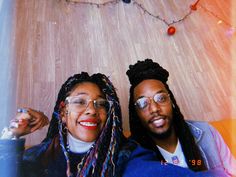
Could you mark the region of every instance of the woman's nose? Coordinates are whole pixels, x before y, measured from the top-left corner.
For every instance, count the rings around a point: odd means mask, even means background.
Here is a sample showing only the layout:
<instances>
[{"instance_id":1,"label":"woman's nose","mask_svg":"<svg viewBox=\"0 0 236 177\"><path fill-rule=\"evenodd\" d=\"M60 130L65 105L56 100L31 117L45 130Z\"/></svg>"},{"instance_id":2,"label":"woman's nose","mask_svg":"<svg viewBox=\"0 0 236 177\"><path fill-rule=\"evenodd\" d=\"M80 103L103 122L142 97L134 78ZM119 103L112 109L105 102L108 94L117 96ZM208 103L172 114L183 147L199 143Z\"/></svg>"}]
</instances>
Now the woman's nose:
<instances>
[{"instance_id":1,"label":"woman's nose","mask_svg":"<svg viewBox=\"0 0 236 177\"><path fill-rule=\"evenodd\" d=\"M90 101L87 106L85 110L85 113L88 114L96 114L97 113L96 109L94 105L94 101Z\"/></svg>"}]
</instances>

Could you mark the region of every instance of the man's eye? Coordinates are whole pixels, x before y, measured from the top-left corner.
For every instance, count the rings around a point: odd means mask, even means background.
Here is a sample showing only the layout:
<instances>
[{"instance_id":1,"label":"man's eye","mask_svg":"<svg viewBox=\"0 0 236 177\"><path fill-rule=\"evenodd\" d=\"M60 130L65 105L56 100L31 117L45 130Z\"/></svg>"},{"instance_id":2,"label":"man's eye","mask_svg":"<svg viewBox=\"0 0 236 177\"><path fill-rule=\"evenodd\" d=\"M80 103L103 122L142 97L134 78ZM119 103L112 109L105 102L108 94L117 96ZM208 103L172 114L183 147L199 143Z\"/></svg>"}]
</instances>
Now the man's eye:
<instances>
[{"instance_id":1,"label":"man's eye","mask_svg":"<svg viewBox=\"0 0 236 177\"><path fill-rule=\"evenodd\" d=\"M147 99L143 98L139 99L137 102L137 106L142 109L146 107L148 104L148 103Z\"/></svg>"},{"instance_id":2,"label":"man's eye","mask_svg":"<svg viewBox=\"0 0 236 177\"><path fill-rule=\"evenodd\" d=\"M161 102L165 101L166 97L165 99L165 96L160 96L159 95L158 100Z\"/></svg>"},{"instance_id":3,"label":"man's eye","mask_svg":"<svg viewBox=\"0 0 236 177\"><path fill-rule=\"evenodd\" d=\"M167 98L166 95L156 95L154 98L155 102L159 102L160 103L165 102Z\"/></svg>"}]
</instances>

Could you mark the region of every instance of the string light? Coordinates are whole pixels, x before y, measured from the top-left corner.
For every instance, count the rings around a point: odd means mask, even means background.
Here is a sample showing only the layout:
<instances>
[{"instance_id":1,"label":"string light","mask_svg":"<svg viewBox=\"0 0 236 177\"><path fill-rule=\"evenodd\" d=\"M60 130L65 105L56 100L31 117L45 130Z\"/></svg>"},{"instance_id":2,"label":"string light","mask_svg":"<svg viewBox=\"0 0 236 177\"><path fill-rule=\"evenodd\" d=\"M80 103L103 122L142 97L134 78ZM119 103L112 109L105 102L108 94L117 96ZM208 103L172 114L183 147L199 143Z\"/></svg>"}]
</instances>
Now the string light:
<instances>
[{"instance_id":1,"label":"string light","mask_svg":"<svg viewBox=\"0 0 236 177\"><path fill-rule=\"evenodd\" d=\"M197 10L197 7L201 7L204 11L218 19L218 20L217 24L221 24L223 23L230 27L227 33L232 36L235 32L235 30L236 28L234 27L228 22L221 18L213 12L201 5L199 5L200 0L198 0L189 6L190 8L188 12L184 15L178 19L171 22L169 22L165 19L148 11L142 4L137 2L136 0L132 0L133 3L132 4L137 7L146 14L157 20L161 21L166 25L168 26L167 33L169 35L174 35L176 32L176 28L174 25L178 23L182 22L188 18L192 13L192 12ZM131 2L131 0L111 0L103 3L83 2L85 1L75 0L65 0L69 3L84 4L96 6L99 8L99 7L113 4L114 5L118 4L121 1L122 1L127 4Z\"/></svg>"},{"instance_id":2,"label":"string light","mask_svg":"<svg viewBox=\"0 0 236 177\"><path fill-rule=\"evenodd\" d=\"M226 34L227 37L233 37L231 36L236 35L236 30L235 30L236 28L231 25L230 23L225 20L221 18L216 14L205 7L201 5L199 5L205 12L213 16L214 17L218 20L217 23L219 25L223 24L227 26L228 26L228 28L225 34Z\"/></svg>"},{"instance_id":3,"label":"string light","mask_svg":"<svg viewBox=\"0 0 236 177\"><path fill-rule=\"evenodd\" d=\"M228 26L232 26L230 23L221 18L217 15L205 7L201 5L199 5L204 11L215 17L218 21L218 22L221 21L220 23L223 23L227 25Z\"/></svg>"},{"instance_id":4,"label":"string light","mask_svg":"<svg viewBox=\"0 0 236 177\"><path fill-rule=\"evenodd\" d=\"M133 4L140 8L142 11L150 16L154 17L152 18L156 18L156 19L161 21L168 26L170 26L176 23L178 23L185 20L192 12L191 7L190 9L188 13L187 13L181 18L177 20L173 20L172 22L168 22L163 18L158 15L155 15L150 12L145 8L144 7L143 5L135 1L134 0Z\"/></svg>"},{"instance_id":5,"label":"string light","mask_svg":"<svg viewBox=\"0 0 236 177\"><path fill-rule=\"evenodd\" d=\"M102 3L98 3L88 2L77 0L66 0L66 2L70 3L79 4L90 5L97 6L99 8L102 6L104 6L112 4L116 4L120 2L122 0L112 0Z\"/></svg>"}]
</instances>

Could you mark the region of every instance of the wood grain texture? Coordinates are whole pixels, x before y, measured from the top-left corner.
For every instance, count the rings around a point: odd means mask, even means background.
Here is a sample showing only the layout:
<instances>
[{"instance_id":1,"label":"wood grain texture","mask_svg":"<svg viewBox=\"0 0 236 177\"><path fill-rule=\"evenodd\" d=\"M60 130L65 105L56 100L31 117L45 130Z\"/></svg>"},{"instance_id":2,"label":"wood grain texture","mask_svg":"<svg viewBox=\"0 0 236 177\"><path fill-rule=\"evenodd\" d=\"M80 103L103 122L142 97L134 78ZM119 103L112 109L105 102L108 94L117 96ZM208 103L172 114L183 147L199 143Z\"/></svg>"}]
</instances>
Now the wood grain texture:
<instances>
[{"instance_id":1,"label":"wood grain texture","mask_svg":"<svg viewBox=\"0 0 236 177\"><path fill-rule=\"evenodd\" d=\"M186 119L197 120L216 120L236 117L232 107L235 103L232 90L235 79L235 71L233 76L232 68L235 64L235 55L232 48L235 44L235 37L229 37L225 34L230 27L224 24L217 24L218 20L200 7L185 20L175 25L177 32L173 37L166 34L167 27L163 22L152 17L142 11L132 3L126 4L121 1L116 4L99 7L93 5L72 3L61 0L21 0L16 2L15 30L14 43L17 76L16 81L16 107L29 106L42 111L50 117L53 109L57 94L62 83L71 75L85 70L90 73L101 72L109 75L117 89L122 107L124 129L128 130L128 111L129 83L125 73L129 65L146 58L151 58L158 62L170 72L169 84ZM190 0L164 0L160 1L150 0L136 0L152 13L160 16L169 21L179 19L189 11L189 5L196 1ZM218 0L211 1L201 0L199 5L206 7L228 22L232 23L232 14L236 9L231 0L222 1ZM27 137L27 144L36 144L45 136L47 128ZM107 1L86 1L85 2L103 3Z\"/></svg>"}]
</instances>

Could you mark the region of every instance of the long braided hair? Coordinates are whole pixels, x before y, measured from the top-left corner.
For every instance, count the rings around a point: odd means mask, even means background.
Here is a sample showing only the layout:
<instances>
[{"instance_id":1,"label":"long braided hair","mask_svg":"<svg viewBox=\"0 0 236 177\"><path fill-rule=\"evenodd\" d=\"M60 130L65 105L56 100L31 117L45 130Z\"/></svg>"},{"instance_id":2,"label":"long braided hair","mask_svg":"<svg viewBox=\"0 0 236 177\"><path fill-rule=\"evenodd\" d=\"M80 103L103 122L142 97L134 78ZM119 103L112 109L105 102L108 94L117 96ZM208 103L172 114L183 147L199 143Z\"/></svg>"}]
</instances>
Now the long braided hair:
<instances>
[{"instance_id":1,"label":"long braided hair","mask_svg":"<svg viewBox=\"0 0 236 177\"><path fill-rule=\"evenodd\" d=\"M169 94L172 102L173 118L173 124L175 132L181 144L185 158L187 164L190 169L194 171L202 171L207 169L204 163L203 157L202 157L199 149L195 142L194 138L177 104L173 94L169 88L168 84L166 83L169 75L168 71L161 67L158 63L154 62L150 59L147 59L143 61L139 61L135 64L129 66L129 69L126 74L128 75L131 86L130 88L129 109L129 120L131 135L135 140L143 146L156 152L159 161L166 161L156 146L154 142L148 134L141 122L136 112L134 104L134 89L138 84L144 80L149 79L155 79L160 81L163 83ZM194 165L191 160L200 160L202 164L198 165Z\"/></svg>"},{"instance_id":2,"label":"long braided hair","mask_svg":"<svg viewBox=\"0 0 236 177\"><path fill-rule=\"evenodd\" d=\"M118 155L121 145L123 136L122 131L121 111L119 102L114 86L106 76L100 73L89 76L87 72L82 72L82 73L71 76L62 86L59 92L58 96L52 117L47 135L44 141L48 141L52 140L56 136L60 135L60 144L65 156L67 163L67 176L69 176L69 160L68 153L66 150L66 135L63 135L62 131L65 125L63 125L59 116L60 111L60 107L75 86L83 82L91 82L96 84L101 90L105 96L108 101L112 101L112 106L109 112L106 123L102 131L92 147L86 154L78 165L78 169L77 176L82 177L87 177L100 176L104 177L111 176L115 176L116 166L115 162L117 161Z\"/></svg>"}]
</instances>

